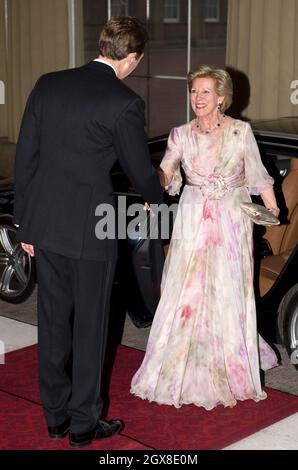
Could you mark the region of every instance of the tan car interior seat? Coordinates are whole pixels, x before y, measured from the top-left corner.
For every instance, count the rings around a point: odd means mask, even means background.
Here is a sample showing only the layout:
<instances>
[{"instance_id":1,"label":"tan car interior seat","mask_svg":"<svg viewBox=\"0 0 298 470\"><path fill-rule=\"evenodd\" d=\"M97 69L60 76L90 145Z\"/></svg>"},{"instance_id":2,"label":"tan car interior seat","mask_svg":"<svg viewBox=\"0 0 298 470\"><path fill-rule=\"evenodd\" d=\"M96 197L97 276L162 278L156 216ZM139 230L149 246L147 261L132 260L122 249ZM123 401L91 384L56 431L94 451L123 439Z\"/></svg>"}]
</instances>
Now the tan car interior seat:
<instances>
[{"instance_id":1,"label":"tan car interior seat","mask_svg":"<svg viewBox=\"0 0 298 470\"><path fill-rule=\"evenodd\" d=\"M265 257L261 262L260 275L260 294L262 296L271 288L293 250L298 243L298 158L292 158L290 170L288 174L285 178L282 184L282 189L288 211L287 216L289 223L278 226L267 227L264 238L268 240L272 249L273 255Z\"/></svg>"}]
</instances>

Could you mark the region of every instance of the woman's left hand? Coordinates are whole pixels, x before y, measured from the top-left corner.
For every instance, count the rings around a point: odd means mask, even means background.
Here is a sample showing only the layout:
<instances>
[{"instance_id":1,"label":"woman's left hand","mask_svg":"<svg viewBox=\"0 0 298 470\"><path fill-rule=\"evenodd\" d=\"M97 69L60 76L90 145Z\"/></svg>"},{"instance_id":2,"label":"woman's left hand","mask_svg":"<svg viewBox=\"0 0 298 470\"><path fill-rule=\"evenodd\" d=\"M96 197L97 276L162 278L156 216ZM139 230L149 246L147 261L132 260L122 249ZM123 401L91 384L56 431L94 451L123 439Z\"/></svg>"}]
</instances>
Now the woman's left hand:
<instances>
[{"instance_id":1,"label":"woman's left hand","mask_svg":"<svg viewBox=\"0 0 298 470\"><path fill-rule=\"evenodd\" d=\"M278 217L280 212L279 208L276 205L275 207L269 206L270 207L266 207L268 211L269 210L275 217Z\"/></svg>"}]
</instances>

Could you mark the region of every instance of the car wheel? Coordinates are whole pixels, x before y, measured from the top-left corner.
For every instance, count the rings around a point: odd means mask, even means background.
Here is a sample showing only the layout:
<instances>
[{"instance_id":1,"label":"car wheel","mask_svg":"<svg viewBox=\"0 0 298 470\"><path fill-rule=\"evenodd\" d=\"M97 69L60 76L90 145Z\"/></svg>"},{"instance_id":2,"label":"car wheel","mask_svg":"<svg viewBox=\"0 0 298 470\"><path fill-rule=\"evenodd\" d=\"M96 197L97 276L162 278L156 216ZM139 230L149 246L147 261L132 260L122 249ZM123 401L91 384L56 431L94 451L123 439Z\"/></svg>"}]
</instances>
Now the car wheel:
<instances>
[{"instance_id":1,"label":"car wheel","mask_svg":"<svg viewBox=\"0 0 298 470\"><path fill-rule=\"evenodd\" d=\"M279 332L281 336L283 343L286 348L291 360L291 361L298 371L298 283L290 289L284 297L279 308L278 316L279 328Z\"/></svg>"},{"instance_id":2,"label":"car wheel","mask_svg":"<svg viewBox=\"0 0 298 470\"><path fill-rule=\"evenodd\" d=\"M35 284L34 265L32 258L23 250L20 243L16 241L16 229L13 223L11 215L0 215L0 298L5 301L12 303L19 303L27 299L32 292Z\"/></svg>"}]
</instances>

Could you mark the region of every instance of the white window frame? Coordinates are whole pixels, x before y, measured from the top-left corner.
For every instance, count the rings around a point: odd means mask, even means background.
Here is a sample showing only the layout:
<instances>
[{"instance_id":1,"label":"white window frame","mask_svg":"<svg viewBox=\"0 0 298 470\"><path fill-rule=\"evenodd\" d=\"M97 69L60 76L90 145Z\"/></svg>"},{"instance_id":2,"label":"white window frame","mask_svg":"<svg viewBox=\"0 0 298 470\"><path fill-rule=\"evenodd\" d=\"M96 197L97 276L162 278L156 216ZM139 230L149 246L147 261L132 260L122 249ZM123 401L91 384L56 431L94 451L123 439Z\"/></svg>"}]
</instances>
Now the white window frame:
<instances>
[{"instance_id":1,"label":"white window frame","mask_svg":"<svg viewBox=\"0 0 298 470\"><path fill-rule=\"evenodd\" d=\"M173 2L172 5L167 5L170 7L175 7L177 10L177 16L175 17L170 17L164 16L163 21L165 23L179 23L180 21L180 0L164 0L164 2L168 1L169 1ZM164 13L166 7L165 2L164 4ZM174 1L176 4L174 5Z\"/></svg>"},{"instance_id":2,"label":"white window frame","mask_svg":"<svg viewBox=\"0 0 298 470\"><path fill-rule=\"evenodd\" d=\"M210 17L205 17L204 20L207 23L216 23L220 22L220 0L216 0L216 16ZM209 0L203 0L206 2L208 1ZM206 5L206 3L205 2L205 7Z\"/></svg>"}]
</instances>

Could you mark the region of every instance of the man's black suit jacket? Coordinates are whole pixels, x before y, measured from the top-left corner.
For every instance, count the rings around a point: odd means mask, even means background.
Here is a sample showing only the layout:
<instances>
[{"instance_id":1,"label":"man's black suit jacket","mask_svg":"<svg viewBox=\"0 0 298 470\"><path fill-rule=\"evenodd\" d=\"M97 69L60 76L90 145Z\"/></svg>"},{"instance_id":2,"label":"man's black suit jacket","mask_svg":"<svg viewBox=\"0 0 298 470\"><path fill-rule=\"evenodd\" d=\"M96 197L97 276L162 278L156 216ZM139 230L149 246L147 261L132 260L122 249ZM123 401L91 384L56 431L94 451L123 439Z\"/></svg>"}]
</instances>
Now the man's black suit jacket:
<instances>
[{"instance_id":1,"label":"man's black suit jacket","mask_svg":"<svg viewBox=\"0 0 298 470\"><path fill-rule=\"evenodd\" d=\"M144 103L142 99L117 78L113 69L109 65L93 61L83 67L47 74L39 79L28 100L21 127L17 148L15 182L15 195L14 222L19 225L18 240L32 244L40 248L74 258L102 260L114 259L117 255L117 240L97 240L95 233L95 227L98 219L95 215L95 208L102 203L114 204L113 190L109 171L117 159L137 191L150 203L160 203L162 199L162 192L156 173L151 164L144 129Z\"/></svg>"}]
</instances>

